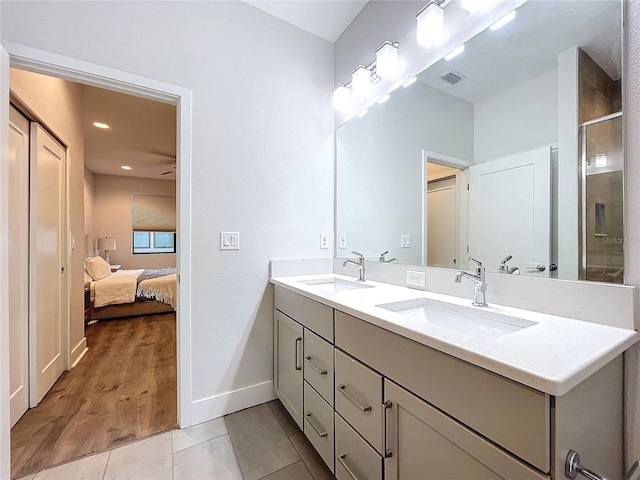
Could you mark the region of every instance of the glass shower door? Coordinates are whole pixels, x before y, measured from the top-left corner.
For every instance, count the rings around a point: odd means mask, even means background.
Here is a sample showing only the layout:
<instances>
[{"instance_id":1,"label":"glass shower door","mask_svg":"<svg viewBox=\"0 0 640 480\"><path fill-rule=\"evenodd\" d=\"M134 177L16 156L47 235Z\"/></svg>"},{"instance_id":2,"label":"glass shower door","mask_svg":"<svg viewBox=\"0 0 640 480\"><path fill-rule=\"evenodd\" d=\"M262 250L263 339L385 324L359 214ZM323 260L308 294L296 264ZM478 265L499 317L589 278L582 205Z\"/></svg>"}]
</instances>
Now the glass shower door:
<instances>
[{"instance_id":1,"label":"glass shower door","mask_svg":"<svg viewBox=\"0 0 640 480\"><path fill-rule=\"evenodd\" d=\"M622 284L624 280L624 269L623 188L624 156L622 130L622 113L619 112L584 123L581 128L582 146L581 181L581 279L602 282Z\"/></svg>"}]
</instances>

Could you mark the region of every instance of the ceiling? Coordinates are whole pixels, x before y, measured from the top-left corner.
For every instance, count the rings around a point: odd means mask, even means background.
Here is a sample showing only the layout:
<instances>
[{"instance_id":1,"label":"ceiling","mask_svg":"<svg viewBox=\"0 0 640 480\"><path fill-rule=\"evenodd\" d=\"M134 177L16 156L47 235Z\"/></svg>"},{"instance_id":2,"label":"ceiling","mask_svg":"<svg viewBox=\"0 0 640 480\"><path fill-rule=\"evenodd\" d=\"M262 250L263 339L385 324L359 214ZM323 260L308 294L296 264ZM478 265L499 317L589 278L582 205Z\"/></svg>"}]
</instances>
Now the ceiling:
<instances>
[{"instance_id":1,"label":"ceiling","mask_svg":"<svg viewBox=\"0 0 640 480\"><path fill-rule=\"evenodd\" d=\"M621 77L621 3L604 0L564 0L560 1L530 1L518 8L516 19L497 31L485 30L466 43L464 53L448 61L441 60L425 70L417 77L422 82L471 103L477 102L557 67L558 55L572 47L579 46L615 81ZM438 78L452 70L462 74L467 78L452 86Z\"/></svg>"},{"instance_id":2,"label":"ceiling","mask_svg":"<svg viewBox=\"0 0 640 480\"><path fill-rule=\"evenodd\" d=\"M295 0L243 0L248 4L315 35L334 43L368 2L368 0L339 0L323 1L307 0L303 1Z\"/></svg>"},{"instance_id":3,"label":"ceiling","mask_svg":"<svg viewBox=\"0 0 640 480\"><path fill-rule=\"evenodd\" d=\"M83 85L83 128L85 148L85 167L97 174L114 175L175 180L176 148L176 106L94 87ZM108 124L110 129L99 129L92 125L96 121ZM130 166L131 170L120 169L122 165Z\"/></svg>"}]
</instances>

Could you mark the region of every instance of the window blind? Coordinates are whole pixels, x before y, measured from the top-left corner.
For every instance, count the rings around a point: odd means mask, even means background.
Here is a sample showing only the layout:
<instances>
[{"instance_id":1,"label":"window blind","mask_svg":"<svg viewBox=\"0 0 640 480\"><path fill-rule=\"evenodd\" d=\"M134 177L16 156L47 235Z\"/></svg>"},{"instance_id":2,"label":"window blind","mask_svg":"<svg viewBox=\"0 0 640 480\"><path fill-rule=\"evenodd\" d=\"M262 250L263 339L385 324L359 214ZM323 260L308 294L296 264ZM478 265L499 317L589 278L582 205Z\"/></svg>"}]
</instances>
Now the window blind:
<instances>
[{"instance_id":1,"label":"window blind","mask_svg":"<svg viewBox=\"0 0 640 480\"><path fill-rule=\"evenodd\" d=\"M132 197L132 223L133 231L145 231L176 232L176 200L175 196L140 194L134 194Z\"/></svg>"}]
</instances>

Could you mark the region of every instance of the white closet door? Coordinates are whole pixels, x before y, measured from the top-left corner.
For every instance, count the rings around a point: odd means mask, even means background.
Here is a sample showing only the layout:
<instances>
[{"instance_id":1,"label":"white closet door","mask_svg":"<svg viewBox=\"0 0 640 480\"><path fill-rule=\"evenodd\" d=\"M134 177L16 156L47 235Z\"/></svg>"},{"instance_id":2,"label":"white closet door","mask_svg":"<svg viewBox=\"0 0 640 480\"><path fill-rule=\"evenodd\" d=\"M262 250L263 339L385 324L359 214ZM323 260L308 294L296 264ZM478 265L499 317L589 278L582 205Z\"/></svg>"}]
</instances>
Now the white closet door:
<instances>
[{"instance_id":1,"label":"white closet door","mask_svg":"<svg viewBox=\"0 0 640 480\"><path fill-rule=\"evenodd\" d=\"M9 276L9 318L10 414L11 428L29 408L28 363L29 282L28 284L29 254L29 121L11 106L10 111L9 134Z\"/></svg>"},{"instance_id":2,"label":"white closet door","mask_svg":"<svg viewBox=\"0 0 640 480\"><path fill-rule=\"evenodd\" d=\"M453 268L457 268L457 254L459 250L458 219L458 199L457 183L455 177L428 183L427 202L427 266Z\"/></svg>"},{"instance_id":3,"label":"white closet door","mask_svg":"<svg viewBox=\"0 0 640 480\"><path fill-rule=\"evenodd\" d=\"M477 165L469 168L469 255L484 263L488 271L495 271L503 258L512 255L509 265L518 267L522 274L549 277L551 210L551 179L550 175L551 153L550 146L511 155ZM544 271L540 272L534 267L538 264L544 266Z\"/></svg>"},{"instance_id":4,"label":"white closet door","mask_svg":"<svg viewBox=\"0 0 640 480\"><path fill-rule=\"evenodd\" d=\"M64 370L63 306L64 282L66 275L64 271L64 233L65 149L41 127L34 123L31 127L31 193L30 218L30 406L36 407Z\"/></svg>"}]
</instances>

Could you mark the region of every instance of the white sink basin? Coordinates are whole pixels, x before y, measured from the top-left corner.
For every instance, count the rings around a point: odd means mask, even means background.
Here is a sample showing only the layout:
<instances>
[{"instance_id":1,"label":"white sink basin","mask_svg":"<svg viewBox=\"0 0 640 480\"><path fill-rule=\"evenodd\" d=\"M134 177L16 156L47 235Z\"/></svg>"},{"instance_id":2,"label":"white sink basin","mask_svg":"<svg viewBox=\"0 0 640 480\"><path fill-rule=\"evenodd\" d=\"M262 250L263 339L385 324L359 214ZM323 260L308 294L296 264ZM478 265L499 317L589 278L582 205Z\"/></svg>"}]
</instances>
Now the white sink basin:
<instances>
[{"instance_id":1,"label":"white sink basin","mask_svg":"<svg viewBox=\"0 0 640 480\"><path fill-rule=\"evenodd\" d=\"M334 292L360 289L373 288L373 286L362 283L335 278L319 278L321 279L300 280L299 282L307 285L316 287L326 291Z\"/></svg>"},{"instance_id":2,"label":"white sink basin","mask_svg":"<svg viewBox=\"0 0 640 480\"><path fill-rule=\"evenodd\" d=\"M428 299L415 299L404 301L377 305L375 306L403 315L409 322L425 322L476 338L493 338L502 336L536 325L536 322L469 307L460 307L444 308L441 303L432 301Z\"/></svg>"}]
</instances>

